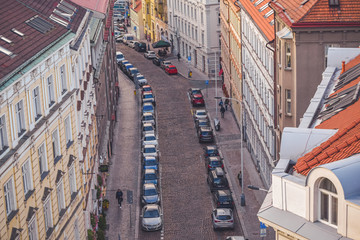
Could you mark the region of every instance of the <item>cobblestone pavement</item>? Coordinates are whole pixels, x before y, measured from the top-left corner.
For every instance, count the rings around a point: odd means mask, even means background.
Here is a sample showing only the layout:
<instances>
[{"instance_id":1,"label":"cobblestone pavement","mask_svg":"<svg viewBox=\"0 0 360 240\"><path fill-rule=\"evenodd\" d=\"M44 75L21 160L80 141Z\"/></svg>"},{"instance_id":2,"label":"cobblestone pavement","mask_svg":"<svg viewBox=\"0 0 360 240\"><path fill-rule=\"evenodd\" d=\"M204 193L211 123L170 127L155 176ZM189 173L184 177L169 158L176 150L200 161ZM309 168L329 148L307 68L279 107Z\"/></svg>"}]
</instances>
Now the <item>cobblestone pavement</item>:
<instances>
[{"instance_id":1,"label":"cobblestone pavement","mask_svg":"<svg viewBox=\"0 0 360 240\"><path fill-rule=\"evenodd\" d=\"M120 80L121 97L118 108L118 122L122 127L116 128L115 133L118 137L114 139L119 150L119 166L110 170L109 188L119 185L125 189L132 190L134 197L134 203L127 206L129 212L121 210L118 218L118 210L110 208L108 218L110 225L108 233L109 239L119 239L117 234L120 230L121 239L208 239L223 239L230 235L242 235L240 220L235 214L236 229L232 230L220 231L213 231L211 221L212 204L210 191L206 181L207 173L201 158L203 145L198 143L187 92L188 87L197 87L200 83L196 81L190 81L180 76L168 76L160 68L153 65L151 61L145 59L143 55L123 45L118 45L118 50L122 51L127 59L145 76L153 87L157 102L157 113L160 159L162 202L164 214L164 227L162 232L147 233L140 230L138 226L139 216L139 206L138 202L139 192L136 187L140 187L138 183L139 167L140 162L138 155L140 139L137 135L136 124L138 123L136 107L132 90L128 86L128 80ZM123 136L123 131L128 132ZM125 120L129 123L121 123ZM132 112L128 114L125 110Z\"/></svg>"}]
</instances>

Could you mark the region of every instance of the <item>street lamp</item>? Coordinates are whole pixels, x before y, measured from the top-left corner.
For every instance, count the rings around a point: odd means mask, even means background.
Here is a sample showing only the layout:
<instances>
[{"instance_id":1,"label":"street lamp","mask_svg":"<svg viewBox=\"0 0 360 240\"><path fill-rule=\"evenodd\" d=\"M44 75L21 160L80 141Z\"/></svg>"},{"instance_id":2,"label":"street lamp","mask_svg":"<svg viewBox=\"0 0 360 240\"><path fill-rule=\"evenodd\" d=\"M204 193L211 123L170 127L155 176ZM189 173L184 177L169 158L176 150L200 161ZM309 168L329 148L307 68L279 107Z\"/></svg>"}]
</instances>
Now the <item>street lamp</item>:
<instances>
[{"instance_id":1,"label":"street lamp","mask_svg":"<svg viewBox=\"0 0 360 240\"><path fill-rule=\"evenodd\" d=\"M242 103L243 102L239 100L234 98L221 97L217 96L216 95L215 99L224 99L233 100L239 103L240 105L239 117L240 123L240 130L241 148L241 172L242 176L241 187L241 206L245 206L245 201L244 186L244 169L243 150L243 139L242 132L243 128L242 119L242 115L241 113L243 108Z\"/></svg>"},{"instance_id":2,"label":"street lamp","mask_svg":"<svg viewBox=\"0 0 360 240\"><path fill-rule=\"evenodd\" d=\"M268 190L258 187L252 185L248 185L247 187L252 190L258 190L268 192Z\"/></svg>"}]
</instances>

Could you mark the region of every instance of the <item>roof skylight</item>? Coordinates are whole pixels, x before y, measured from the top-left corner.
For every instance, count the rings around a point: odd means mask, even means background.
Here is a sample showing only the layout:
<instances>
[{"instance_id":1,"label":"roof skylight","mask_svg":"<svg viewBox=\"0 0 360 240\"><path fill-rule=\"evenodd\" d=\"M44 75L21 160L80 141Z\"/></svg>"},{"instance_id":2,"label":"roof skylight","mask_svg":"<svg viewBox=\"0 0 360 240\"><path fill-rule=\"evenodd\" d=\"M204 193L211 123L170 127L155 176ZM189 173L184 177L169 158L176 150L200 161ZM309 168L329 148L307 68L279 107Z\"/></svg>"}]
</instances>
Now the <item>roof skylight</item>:
<instances>
[{"instance_id":1,"label":"roof skylight","mask_svg":"<svg viewBox=\"0 0 360 240\"><path fill-rule=\"evenodd\" d=\"M0 39L4 41L9 44L13 43L12 42L11 40L1 35L0 34Z\"/></svg>"},{"instance_id":2,"label":"roof skylight","mask_svg":"<svg viewBox=\"0 0 360 240\"><path fill-rule=\"evenodd\" d=\"M272 15L274 11L273 10L272 8L269 12L264 15L265 18L267 18Z\"/></svg>"},{"instance_id":3,"label":"roof skylight","mask_svg":"<svg viewBox=\"0 0 360 240\"><path fill-rule=\"evenodd\" d=\"M24 33L21 32L14 28L13 28L10 30L21 37L24 37Z\"/></svg>"},{"instance_id":4,"label":"roof skylight","mask_svg":"<svg viewBox=\"0 0 360 240\"><path fill-rule=\"evenodd\" d=\"M9 56L12 56L13 54L14 53L0 46L0 52L1 52Z\"/></svg>"},{"instance_id":5,"label":"roof skylight","mask_svg":"<svg viewBox=\"0 0 360 240\"><path fill-rule=\"evenodd\" d=\"M259 0L253 5L256 6L257 6L263 2L265 0Z\"/></svg>"}]
</instances>

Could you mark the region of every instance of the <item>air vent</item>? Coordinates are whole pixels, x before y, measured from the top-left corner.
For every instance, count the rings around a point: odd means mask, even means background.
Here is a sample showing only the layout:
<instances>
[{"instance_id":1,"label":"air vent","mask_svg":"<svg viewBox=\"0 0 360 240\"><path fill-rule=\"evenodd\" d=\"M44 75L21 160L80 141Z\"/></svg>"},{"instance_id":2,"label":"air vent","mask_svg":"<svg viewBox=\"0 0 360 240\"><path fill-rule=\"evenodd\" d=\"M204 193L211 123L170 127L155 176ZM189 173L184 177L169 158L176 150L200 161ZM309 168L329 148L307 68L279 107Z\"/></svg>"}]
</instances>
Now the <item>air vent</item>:
<instances>
[{"instance_id":1,"label":"air vent","mask_svg":"<svg viewBox=\"0 0 360 240\"><path fill-rule=\"evenodd\" d=\"M26 21L27 24L40 32L44 34L48 32L55 26L45 20L41 18L37 15Z\"/></svg>"}]
</instances>

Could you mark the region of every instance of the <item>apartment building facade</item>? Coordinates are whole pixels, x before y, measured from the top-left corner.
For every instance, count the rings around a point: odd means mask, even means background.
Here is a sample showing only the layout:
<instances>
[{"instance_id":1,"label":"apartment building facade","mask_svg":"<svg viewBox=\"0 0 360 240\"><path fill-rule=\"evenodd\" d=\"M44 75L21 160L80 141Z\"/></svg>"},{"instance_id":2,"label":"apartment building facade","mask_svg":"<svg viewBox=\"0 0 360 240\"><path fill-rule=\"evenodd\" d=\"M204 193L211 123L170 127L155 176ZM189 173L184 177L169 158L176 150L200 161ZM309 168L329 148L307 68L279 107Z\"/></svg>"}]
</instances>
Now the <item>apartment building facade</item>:
<instances>
[{"instance_id":1,"label":"apartment building facade","mask_svg":"<svg viewBox=\"0 0 360 240\"><path fill-rule=\"evenodd\" d=\"M311 0L307 1L295 0L274 0L270 5L274 10L275 14L276 50L276 71L277 97L276 116L280 131L285 127L290 126L298 126L311 98L314 94L321 78L321 75L326 66L327 58L327 52L330 47L358 47L360 38L358 29L360 20L359 1L353 0L346 0L342 1L336 0Z\"/></svg>"},{"instance_id":2,"label":"apartment building facade","mask_svg":"<svg viewBox=\"0 0 360 240\"><path fill-rule=\"evenodd\" d=\"M168 28L170 41L173 45L173 51L180 54L183 59L189 63L189 67L193 67L198 69L213 77L218 74L219 70L220 60L220 4L218 0L195 1L169 0L167 8L168 14Z\"/></svg>"},{"instance_id":3,"label":"apartment building facade","mask_svg":"<svg viewBox=\"0 0 360 240\"><path fill-rule=\"evenodd\" d=\"M96 150L84 158L82 142L78 139L81 120L79 109L79 101L84 101L83 93L85 82L90 81L91 72L89 67L91 63L88 30L89 12L72 2L51 0L44 2L41 6L35 1L2 1L2 7L12 13L1 19L0 56L0 100L0 139L0 182L2 189L0 193L0 216L5 221L0 221L0 239L84 239L86 235L83 210L86 188L83 172L90 166L90 155L95 155ZM88 129L90 143L96 143L95 126L92 131Z\"/></svg>"}]
</instances>

